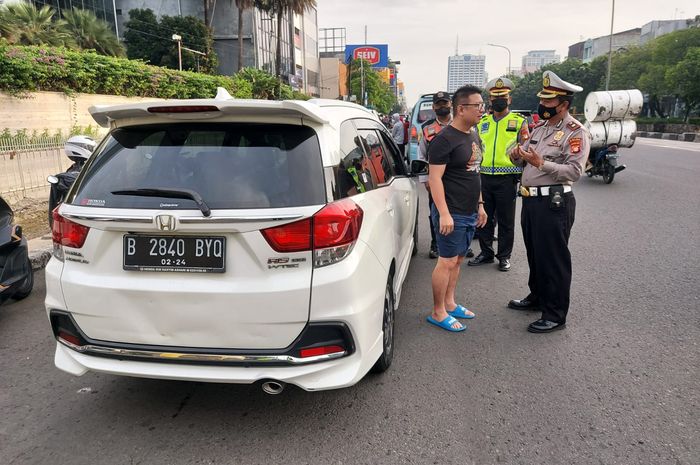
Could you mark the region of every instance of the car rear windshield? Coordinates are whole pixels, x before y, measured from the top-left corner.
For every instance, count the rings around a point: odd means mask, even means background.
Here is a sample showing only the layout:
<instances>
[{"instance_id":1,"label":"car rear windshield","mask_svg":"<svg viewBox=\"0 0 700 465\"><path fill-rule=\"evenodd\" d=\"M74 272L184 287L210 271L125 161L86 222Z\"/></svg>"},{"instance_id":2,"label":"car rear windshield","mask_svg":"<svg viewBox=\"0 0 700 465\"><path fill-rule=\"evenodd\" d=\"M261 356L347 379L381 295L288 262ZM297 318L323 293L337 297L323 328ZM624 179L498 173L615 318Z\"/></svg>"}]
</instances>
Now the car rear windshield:
<instances>
[{"instance_id":1,"label":"car rear windshield","mask_svg":"<svg viewBox=\"0 0 700 465\"><path fill-rule=\"evenodd\" d=\"M417 106L417 111L418 111L416 119L417 123L421 124L427 121L436 117L435 113L432 107L432 100L425 100L427 101L420 102Z\"/></svg>"},{"instance_id":2,"label":"car rear windshield","mask_svg":"<svg viewBox=\"0 0 700 465\"><path fill-rule=\"evenodd\" d=\"M146 196L127 194L114 195L114 192L141 189L186 189L196 191L211 209L277 208L325 204L325 192L322 163L318 139L314 130L305 126L234 123L187 124L149 125L114 129L86 167L73 198L68 200L71 204L116 208L144 208L197 209L197 205L191 199Z\"/></svg>"}]
</instances>

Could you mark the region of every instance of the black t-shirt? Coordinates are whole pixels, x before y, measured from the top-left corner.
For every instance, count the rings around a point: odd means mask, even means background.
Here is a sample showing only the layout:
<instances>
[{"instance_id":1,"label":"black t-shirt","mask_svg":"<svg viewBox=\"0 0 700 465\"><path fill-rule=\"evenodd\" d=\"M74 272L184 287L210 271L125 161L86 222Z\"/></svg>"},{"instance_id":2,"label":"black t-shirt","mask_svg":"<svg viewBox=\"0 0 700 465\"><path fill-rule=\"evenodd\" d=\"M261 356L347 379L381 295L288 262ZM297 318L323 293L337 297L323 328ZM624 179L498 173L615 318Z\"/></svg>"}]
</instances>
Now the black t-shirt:
<instances>
[{"instance_id":1,"label":"black t-shirt","mask_svg":"<svg viewBox=\"0 0 700 465\"><path fill-rule=\"evenodd\" d=\"M431 142L428 149L428 160L431 165L446 165L445 171L442 178L447 206L451 214L468 215L475 213L480 192L480 184L479 167L482 157L482 144L477 132L473 129L467 134L449 125L442 130Z\"/></svg>"}]
</instances>

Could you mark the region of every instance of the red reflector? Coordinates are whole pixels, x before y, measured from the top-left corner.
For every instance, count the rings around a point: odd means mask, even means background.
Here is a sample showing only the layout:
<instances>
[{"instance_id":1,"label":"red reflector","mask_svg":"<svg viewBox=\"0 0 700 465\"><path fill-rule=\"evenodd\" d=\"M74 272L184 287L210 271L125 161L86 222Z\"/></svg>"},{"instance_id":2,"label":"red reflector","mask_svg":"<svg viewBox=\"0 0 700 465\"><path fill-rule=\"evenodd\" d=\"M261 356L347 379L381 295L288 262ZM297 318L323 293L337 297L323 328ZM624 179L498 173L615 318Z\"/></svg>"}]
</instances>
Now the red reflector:
<instances>
[{"instance_id":1,"label":"red reflector","mask_svg":"<svg viewBox=\"0 0 700 465\"><path fill-rule=\"evenodd\" d=\"M83 245L88 234L90 228L73 222L60 215L56 209L52 213L53 218L52 235L53 242L60 245L75 248L81 248Z\"/></svg>"},{"instance_id":2,"label":"red reflector","mask_svg":"<svg viewBox=\"0 0 700 465\"><path fill-rule=\"evenodd\" d=\"M63 340L67 342L76 346L80 346L81 344L79 338L65 331L61 330L59 330L58 337Z\"/></svg>"},{"instance_id":3,"label":"red reflector","mask_svg":"<svg viewBox=\"0 0 700 465\"><path fill-rule=\"evenodd\" d=\"M417 138L417 130L415 126L411 126L410 137L413 138Z\"/></svg>"},{"instance_id":4,"label":"red reflector","mask_svg":"<svg viewBox=\"0 0 700 465\"><path fill-rule=\"evenodd\" d=\"M322 209L314 215L314 248L322 248L333 247L348 244L353 242L358 238L363 218L363 211L355 202L348 198L328 204Z\"/></svg>"},{"instance_id":5,"label":"red reflector","mask_svg":"<svg viewBox=\"0 0 700 465\"><path fill-rule=\"evenodd\" d=\"M264 237L273 249L279 252L297 252L311 249L311 218L306 219L276 227L265 229L261 231Z\"/></svg>"},{"instance_id":6,"label":"red reflector","mask_svg":"<svg viewBox=\"0 0 700 465\"><path fill-rule=\"evenodd\" d=\"M300 350L300 357L303 358L311 357L336 353L340 353L346 351L343 347L335 345L326 346L303 349Z\"/></svg>"},{"instance_id":7,"label":"red reflector","mask_svg":"<svg viewBox=\"0 0 700 465\"><path fill-rule=\"evenodd\" d=\"M218 107L214 106L201 105L201 106L186 106L163 106L149 107L148 111L152 113L189 113L206 112L219 111Z\"/></svg>"}]
</instances>

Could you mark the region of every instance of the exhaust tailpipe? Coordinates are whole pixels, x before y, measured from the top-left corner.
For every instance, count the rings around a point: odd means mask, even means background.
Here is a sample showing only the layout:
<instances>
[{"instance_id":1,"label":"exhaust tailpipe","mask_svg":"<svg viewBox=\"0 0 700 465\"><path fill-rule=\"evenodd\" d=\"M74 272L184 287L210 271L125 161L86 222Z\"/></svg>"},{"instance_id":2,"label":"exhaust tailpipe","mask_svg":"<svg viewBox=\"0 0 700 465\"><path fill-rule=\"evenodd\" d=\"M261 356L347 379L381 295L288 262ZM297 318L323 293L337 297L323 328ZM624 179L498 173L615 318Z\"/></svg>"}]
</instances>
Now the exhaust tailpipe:
<instances>
[{"instance_id":1,"label":"exhaust tailpipe","mask_svg":"<svg viewBox=\"0 0 700 465\"><path fill-rule=\"evenodd\" d=\"M281 393L285 389L286 383L279 381L270 380L272 381L266 381L262 383L262 391L270 395L277 395Z\"/></svg>"}]
</instances>

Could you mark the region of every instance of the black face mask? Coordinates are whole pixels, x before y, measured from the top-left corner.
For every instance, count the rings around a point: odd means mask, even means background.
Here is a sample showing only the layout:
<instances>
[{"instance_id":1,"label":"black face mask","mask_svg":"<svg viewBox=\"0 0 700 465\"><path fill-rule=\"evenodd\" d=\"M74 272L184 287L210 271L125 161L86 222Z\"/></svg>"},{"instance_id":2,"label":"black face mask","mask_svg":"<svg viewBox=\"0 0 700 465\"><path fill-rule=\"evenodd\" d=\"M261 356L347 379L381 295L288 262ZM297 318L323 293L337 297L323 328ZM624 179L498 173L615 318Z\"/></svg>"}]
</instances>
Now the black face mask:
<instances>
[{"instance_id":1,"label":"black face mask","mask_svg":"<svg viewBox=\"0 0 700 465\"><path fill-rule=\"evenodd\" d=\"M435 110L435 113L437 116L444 117L449 115L451 111L450 108L446 107L440 107Z\"/></svg>"},{"instance_id":2,"label":"black face mask","mask_svg":"<svg viewBox=\"0 0 700 465\"><path fill-rule=\"evenodd\" d=\"M508 108L508 103L507 99L495 99L491 104L492 109L496 112L500 113Z\"/></svg>"},{"instance_id":3,"label":"black face mask","mask_svg":"<svg viewBox=\"0 0 700 465\"><path fill-rule=\"evenodd\" d=\"M556 109L558 107L547 107L543 106L545 105L539 104L538 109L538 114L542 119L547 120L551 119L553 117L558 113Z\"/></svg>"}]
</instances>

